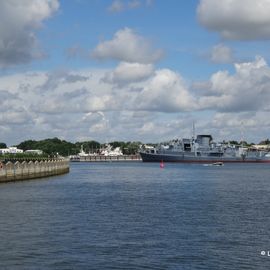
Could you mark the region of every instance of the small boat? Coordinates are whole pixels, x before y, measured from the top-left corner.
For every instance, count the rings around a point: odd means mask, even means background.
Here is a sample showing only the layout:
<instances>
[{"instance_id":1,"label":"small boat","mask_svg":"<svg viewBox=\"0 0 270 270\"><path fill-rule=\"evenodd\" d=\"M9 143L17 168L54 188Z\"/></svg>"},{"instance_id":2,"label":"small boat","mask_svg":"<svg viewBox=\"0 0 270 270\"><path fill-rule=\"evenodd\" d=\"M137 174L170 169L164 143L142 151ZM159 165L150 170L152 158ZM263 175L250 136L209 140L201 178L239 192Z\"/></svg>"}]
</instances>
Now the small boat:
<instances>
[{"instance_id":1,"label":"small boat","mask_svg":"<svg viewBox=\"0 0 270 270\"><path fill-rule=\"evenodd\" d=\"M211 164L213 165L211 166L223 166L225 164L222 162L216 162Z\"/></svg>"},{"instance_id":2,"label":"small boat","mask_svg":"<svg viewBox=\"0 0 270 270\"><path fill-rule=\"evenodd\" d=\"M222 162L213 162L215 163L203 164L203 166L222 166L225 164Z\"/></svg>"}]
</instances>

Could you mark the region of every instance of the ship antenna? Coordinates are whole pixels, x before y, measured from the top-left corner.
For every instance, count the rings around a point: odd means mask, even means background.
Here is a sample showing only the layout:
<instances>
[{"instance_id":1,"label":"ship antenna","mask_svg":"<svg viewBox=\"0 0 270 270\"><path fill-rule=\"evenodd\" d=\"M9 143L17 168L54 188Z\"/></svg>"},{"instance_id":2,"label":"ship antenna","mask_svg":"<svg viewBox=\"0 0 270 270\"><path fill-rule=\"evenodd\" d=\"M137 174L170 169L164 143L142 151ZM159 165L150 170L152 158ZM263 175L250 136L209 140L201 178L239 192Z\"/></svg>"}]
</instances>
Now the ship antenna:
<instances>
[{"instance_id":1,"label":"ship antenna","mask_svg":"<svg viewBox=\"0 0 270 270\"><path fill-rule=\"evenodd\" d=\"M241 145L243 149L243 142L244 138L243 131L243 120L241 123Z\"/></svg>"},{"instance_id":2,"label":"ship antenna","mask_svg":"<svg viewBox=\"0 0 270 270\"><path fill-rule=\"evenodd\" d=\"M192 137L192 147L196 157L197 155L197 153L195 139L195 121L193 121L192 124L192 134L193 132Z\"/></svg>"},{"instance_id":3,"label":"ship antenna","mask_svg":"<svg viewBox=\"0 0 270 270\"><path fill-rule=\"evenodd\" d=\"M192 138L195 139L195 123L193 120L192 127Z\"/></svg>"}]
</instances>

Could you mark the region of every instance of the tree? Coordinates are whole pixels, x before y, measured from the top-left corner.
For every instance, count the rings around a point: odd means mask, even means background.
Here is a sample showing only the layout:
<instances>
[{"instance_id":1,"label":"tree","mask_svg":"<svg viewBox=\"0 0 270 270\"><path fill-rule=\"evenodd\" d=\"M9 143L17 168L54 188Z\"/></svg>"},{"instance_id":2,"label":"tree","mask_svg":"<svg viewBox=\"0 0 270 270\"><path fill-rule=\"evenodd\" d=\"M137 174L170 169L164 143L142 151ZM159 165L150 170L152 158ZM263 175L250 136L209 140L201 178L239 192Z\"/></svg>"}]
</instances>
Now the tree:
<instances>
[{"instance_id":1,"label":"tree","mask_svg":"<svg viewBox=\"0 0 270 270\"><path fill-rule=\"evenodd\" d=\"M79 153L81 148L82 146L83 148L83 150L87 153L97 152L100 147L100 143L96 141L92 140L91 141L77 142L75 144L76 149L77 153Z\"/></svg>"},{"instance_id":2,"label":"tree","mask_svg":"<svg viewBox=\"0 0 270 270\"><path fill-rule=\"evenodd\" d=\"M65 140L61 140L55 137L55 138L38 141L31 140L25 141L16 146L24 151L29 150L34 150L32 149L41 150L46 154L52 156L59 154L59 155L66 156L73 154L77 154L78 152L74 144L66 141ZM74 148L76 149L74 152Z\"/></svg>"},{"instance_id":3,"label":"tree","mask_svg":"<svg viewBox=\"0 0 270 270\"><path fill-rule=\"evenodd\" d=\"M232 145L239 145L240 143L238 141L232 140L228 142Z\"/></svg>"},{"instance_id":4,"label":"tree","mask_svg":"<svg viewBox=\"0 0 270 270\"><path fill-rule=\"evenodd\" d=\"M0 142L0 148L7 148L7 145L4 143Z\"/></svg>"},{"instance_id":5,"label":"tree","mask_svg":"<svg viewBox=\"0 0 270 270\"><path fill-rule=\"evenodd\" d=\"M269 145L270 144L270 140L268 139L262 141L258 144L265 145Z\"/></svg>"}]
</instances>

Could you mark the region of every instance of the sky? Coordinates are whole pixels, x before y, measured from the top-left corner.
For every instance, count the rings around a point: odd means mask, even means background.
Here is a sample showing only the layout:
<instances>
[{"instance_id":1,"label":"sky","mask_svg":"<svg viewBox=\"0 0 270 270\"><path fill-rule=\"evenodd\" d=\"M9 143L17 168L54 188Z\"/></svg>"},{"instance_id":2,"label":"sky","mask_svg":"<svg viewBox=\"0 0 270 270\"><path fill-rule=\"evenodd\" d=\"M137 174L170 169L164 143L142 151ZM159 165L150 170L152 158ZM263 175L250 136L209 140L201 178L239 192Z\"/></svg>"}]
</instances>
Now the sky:
<instances>
[{"instance_id":1,"label":"sky","mask_svg":"<svg viewBox=\"0 0 270 270\"><path fill-rule=\"evenodd\" d=\"M0 142L4 142L8 145L14 145L29 139L37 140L56 137L72 142L94 140L101 142L122 141L160 142L172 139L192 136L192 127L194 122L196 134L211 134L216 141L229 140L245 141L257 143L270 137L270 0L133 0L71 0L67 1L55 0L8 0L0 2Z\"/></svg>"}]
</instances>

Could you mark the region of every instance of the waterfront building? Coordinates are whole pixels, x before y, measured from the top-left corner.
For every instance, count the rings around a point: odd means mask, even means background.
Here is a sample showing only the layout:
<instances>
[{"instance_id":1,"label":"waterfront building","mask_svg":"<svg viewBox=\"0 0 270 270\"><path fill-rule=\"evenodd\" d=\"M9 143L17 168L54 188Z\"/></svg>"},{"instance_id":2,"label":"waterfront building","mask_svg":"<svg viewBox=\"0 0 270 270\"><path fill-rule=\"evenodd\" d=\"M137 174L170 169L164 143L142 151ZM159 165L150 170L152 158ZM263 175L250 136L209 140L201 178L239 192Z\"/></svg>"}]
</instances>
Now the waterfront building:
<instances>
[{"instance_id":1,"label":"waterfront building","mask_svg":"<svg viewBox=\"0 0 270 270\"><path fill-rule=\"evenodd\" d=\"M23 150L21 149L16 148L18 147L7 147L9 148L4 148L0 149L0 154L12 154L23 153Z\"/></svg>"}]
</instances>

